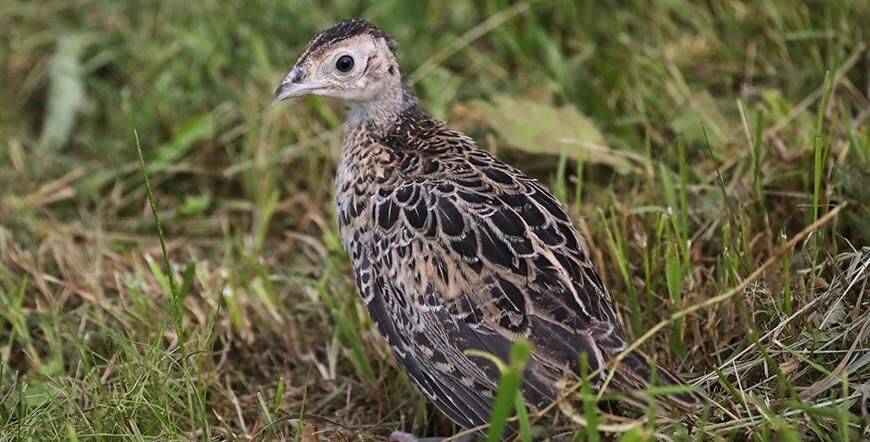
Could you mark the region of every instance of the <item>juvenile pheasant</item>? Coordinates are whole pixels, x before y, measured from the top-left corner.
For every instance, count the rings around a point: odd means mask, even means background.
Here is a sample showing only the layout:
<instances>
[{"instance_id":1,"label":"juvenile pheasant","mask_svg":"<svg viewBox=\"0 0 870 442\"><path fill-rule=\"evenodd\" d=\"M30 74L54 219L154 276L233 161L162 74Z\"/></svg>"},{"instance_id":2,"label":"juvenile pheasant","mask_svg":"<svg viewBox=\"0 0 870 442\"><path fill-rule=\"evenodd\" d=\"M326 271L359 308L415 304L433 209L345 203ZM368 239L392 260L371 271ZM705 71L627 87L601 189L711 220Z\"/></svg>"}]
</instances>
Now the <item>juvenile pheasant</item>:
<instances>
[{"instance_id":1,"label":"juvenile pheasant","mask_svg":"<svg viewBox=\"0 0 870 442\"><path fill-rule=\"evenodd\" d=\"M343 21L313 38L274 94L275 102L308 94L340 98L348 107L341 158L336 177L336 214L342 240L351 258L357 288L380 333L387 339L398 361L418 388L445 414L464 428L471 428L488 422L499 379L498 369L487 359L467 355L468 350L485 351L506 361L513 342L521 335L533 344L533 354L523 374L522 393L532 411L542 409L556 397L558 380L577 378L580 354L587 354L590 372L602 367L627 347L606 288L590 262L587 248L563 206L538 182L479 148L471 138L428 116L403 82L395 52L395 40L367 21L356 19ZM652 362L636 351L619 364L609 390L630 391L649 386ZM668 398L679 407L692 408L700 401L694 394L674 394ZM660 366L656 369L661 383L680 385L683 381Z\"/></svg>"}]
</instances>

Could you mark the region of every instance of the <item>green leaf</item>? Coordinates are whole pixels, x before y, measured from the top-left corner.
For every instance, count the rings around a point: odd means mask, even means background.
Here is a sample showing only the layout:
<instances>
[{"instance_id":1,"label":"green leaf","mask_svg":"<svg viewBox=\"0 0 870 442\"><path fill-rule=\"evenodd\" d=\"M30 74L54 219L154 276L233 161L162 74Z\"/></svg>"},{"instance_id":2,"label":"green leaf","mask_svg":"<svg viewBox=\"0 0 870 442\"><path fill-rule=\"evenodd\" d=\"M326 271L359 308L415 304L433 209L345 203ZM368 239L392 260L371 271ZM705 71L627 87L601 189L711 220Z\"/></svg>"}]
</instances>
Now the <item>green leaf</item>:
<instances>
[{"instance_id":1,"label":"green leaf","mask_svg":"<svg viewBox=\"0 0 870 442\"><path fill-rule=\"evenodd\" d=\"M521 393L519 390L515 396L515 407L518 419L519 427L519 439L523 442L530 442L533 440L531 426L527 409Z\"/></svg>"},{"instance_id":2,"label":"green leaf","mask_svg":"<svg viewBox=\"0 0 870 442\"><path fill-rule=\"evenodd\" d=\"M575 107L568 105L559 107L531 100L504 96L497 96L490 102L477 101L472 104L487 125L494 129L510 146L532 154L565 155L573 160L581 158L589 162L609 165L621 173L626 173L633 167L626 154L608 147L602 133L593 121L580 113Z\"/></svg>"},{"instance_id":3,"label":"green leaf","mask_svg":"<svg viewBox=\"0 0 870 442\"><path fill-rule=\"evenodd\" d=\"M507 367L500 367L501 377L492 412L487 438L488 442L495 442L501 440L503 434L507 427L507 420L515 406L517 397L520 393L520 387L523 368L531 355L531 344L519 338L514 344L511 350L510 363ZM524 415L526 410L520 410L520 416ZM523 433L529 431L524 428Z\"/></svg>"},{"instance_id":4,"label":"green leaf","mask_svg":"<svg viewBox=\"0 0 870 442\"><path fill-rule=\"evenodd\" d=\"M40 149L60 149L68 140L74 127L76 116L84 105L86 96L83 78L83 71L79 58L86 45L86 41L84 37L76 35L65 35L58 39L54 56L50 60L48 70L49 88L46 112L39 141Z\"/></svg>"}]
</instances>

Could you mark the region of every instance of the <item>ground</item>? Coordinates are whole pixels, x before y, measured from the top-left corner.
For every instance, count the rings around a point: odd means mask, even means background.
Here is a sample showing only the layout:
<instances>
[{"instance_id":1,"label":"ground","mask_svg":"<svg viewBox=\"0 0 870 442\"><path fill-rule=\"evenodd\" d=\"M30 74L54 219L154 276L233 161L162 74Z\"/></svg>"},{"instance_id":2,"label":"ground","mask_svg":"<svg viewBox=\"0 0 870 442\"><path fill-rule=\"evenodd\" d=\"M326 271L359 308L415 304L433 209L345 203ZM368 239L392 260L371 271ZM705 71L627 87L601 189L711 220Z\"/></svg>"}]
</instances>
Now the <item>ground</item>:
<instances>
[{"instance_id":1,"label":"ground","mask_svg":"<svg viewBox=\"0 0 870 442\"><path fill-rule=\"evenodd\" d=\"M643 349L705 390L710 407L673 419L662 409L615 411L590 395L568 394L548 417L531 416L535 431L583 439L647 437L774 440L857 440L868 436L870 281L870 171L868 3L860 0L691 2L682 0L586 1L378 2L243 0L190 2L73 0L36 2L13 0L0 4L0 393L0 440L92 439L380 439L397 429L423 435L447 435L458 431L413 389L376 333L352 286L347 258L337 240L330 197L344 109L336 102L310 98L271 108L271 94L311 35L345 17L363 16L397 37L403 70L427 111L478 139L482 147L537 177L567 203L588 237L594 258L616 302L626 332ZM138 138L165 240L163 253L136 147Z\"/></svg>"}]
</instances>

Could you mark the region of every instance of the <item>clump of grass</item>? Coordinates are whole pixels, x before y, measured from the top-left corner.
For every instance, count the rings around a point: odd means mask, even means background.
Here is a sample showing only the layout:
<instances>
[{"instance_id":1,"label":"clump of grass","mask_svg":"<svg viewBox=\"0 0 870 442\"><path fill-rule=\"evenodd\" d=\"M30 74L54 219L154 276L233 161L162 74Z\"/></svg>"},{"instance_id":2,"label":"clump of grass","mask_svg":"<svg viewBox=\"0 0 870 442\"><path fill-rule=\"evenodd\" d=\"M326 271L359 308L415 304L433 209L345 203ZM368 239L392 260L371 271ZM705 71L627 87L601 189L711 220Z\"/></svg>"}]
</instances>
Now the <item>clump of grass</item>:
<instances>
[{"instance_id":1,"label":"clump of grass","mask_svg":"<svg viewBox=\"0 0 870 442\"><path fill-rule=\"evenodd\" d=\"M161 439L379 439L398 429L422 435L448 435L458 430L430 406L403 376L357 300L332 222L331 191L342 111L335 103L313 99L291 107L269 108L270 92L311 35L341 18L364 15L400 40L399 56L425 106L552 187L576 214L630 338L705 390L711 406L687 417L702 426L669 418L659 409L607 413L591 385L581 385L547 415L517 413L518 437L650 438L861 439L869 431L860 387L868 382L867 334L870 159L866 83L868 9L860 2L625 2L618 6L597 2L329 2L293 6L277 0L208 2L48 3L11 2L2 6L0 52L0 211L0 439L156 438ZM534 145L481 122L480 111L499 113L497 96L523 97L554 111L568 107L601 138L592 144L570 140L545 149L558 157L517 149ZM129 147L133 129L141 135L141 159ZM515 394L502 401L509 415L518 411ZM545 120L539 126L558 131L561 125ZM58 58L73 71L56 70Z\"/></svg>"}]
</instances>

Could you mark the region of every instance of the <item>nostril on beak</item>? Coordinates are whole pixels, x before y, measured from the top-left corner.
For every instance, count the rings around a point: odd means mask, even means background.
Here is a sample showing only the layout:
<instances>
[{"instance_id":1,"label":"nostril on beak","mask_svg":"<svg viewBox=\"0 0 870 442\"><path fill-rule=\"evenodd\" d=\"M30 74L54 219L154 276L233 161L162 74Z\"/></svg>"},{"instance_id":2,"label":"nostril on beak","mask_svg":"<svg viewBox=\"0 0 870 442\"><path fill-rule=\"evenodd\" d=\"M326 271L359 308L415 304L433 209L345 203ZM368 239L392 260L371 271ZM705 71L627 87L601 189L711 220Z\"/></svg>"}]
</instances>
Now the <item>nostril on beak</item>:
<instances>
[{"instance_id":1,"label":"nostril on beak","mask_svg":"<svg viewBox=\"0 0 870 442\"><path fill-rule=\"evenodd\" d=\"M290 82L295 83L300 83L304 75L304 71L302 69L298 68L294 68L290 74L289 76Z\"/></svg>"}]
</instances>

